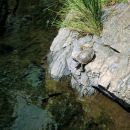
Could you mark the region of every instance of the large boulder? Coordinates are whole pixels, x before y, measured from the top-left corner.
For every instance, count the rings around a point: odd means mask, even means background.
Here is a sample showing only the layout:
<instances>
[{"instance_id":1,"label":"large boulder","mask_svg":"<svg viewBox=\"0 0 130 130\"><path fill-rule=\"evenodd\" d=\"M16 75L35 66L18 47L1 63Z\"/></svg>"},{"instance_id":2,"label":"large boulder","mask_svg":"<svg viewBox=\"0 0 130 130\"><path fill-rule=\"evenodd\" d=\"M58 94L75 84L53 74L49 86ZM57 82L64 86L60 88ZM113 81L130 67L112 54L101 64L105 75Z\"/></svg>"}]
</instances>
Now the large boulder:
<instances>
[{"instance_id":1,"label":"large boulder","mask_svg":"<svg viewBox=\"0 0 130 130\"><path fill-rule=\"evenodd\" d=\"M114 7L116 8L111 9L111 12L114 12L109 15L108 16L107 20L108 21L104 22L103 32L102 33L102 37L104 44L108 45L122 53L125 53L130 54L130 5L125 5L120 4L120 5Z\"/></svg>"},{"instance_id":2,"label":"large boulder","mask_svg":"<svg viewBox=\"0 0 130 130\"><path fill-rule=\"evenodd\" d=\"M65 35L63 37L64 31L65 29L60 30L59 34L58 35L54 41L62 41L62 47L59 46L61 46L61 42L53 42L51 48L51 53L58 54L55 56L54 54L52 57L53 60L50 65L51 75L55 71L56 71L55 75L60 75L60 77L64 75L62 70L64 69L62 68L66 68L71 72L67 74L71 73L72 77L71 84L72 82L72 87L77 89L81 94L82 95L89 95L94 93L95 92L93 88L95 86L100 87L98 86L102 86L104 90L105 90L111 93L116 97L123 100L129 104L130 104L130 5L126 4L119 4L108 8L104 10L103 21L103 31L100 37L87 35L87 36L80 38L79 39L77 34L75 37L76 32L70 31L67 30ZM82 54L82 49L80 49L84 46L90 46L94 52L95 56L95 57L92 56L93 59L88 62L86 62L85 68L85 72L82 72L82 70L78 63L82 64L83 63L78 60L74 60L81 54ZM88 52L87 48L85 54L88 54L90 50ZM68 48L72 48L67 51L66 53L66 51ZM68 40L68 35L71 40ZM54 50L54 46L56 47Z\"/></svg>"}]
</instances>

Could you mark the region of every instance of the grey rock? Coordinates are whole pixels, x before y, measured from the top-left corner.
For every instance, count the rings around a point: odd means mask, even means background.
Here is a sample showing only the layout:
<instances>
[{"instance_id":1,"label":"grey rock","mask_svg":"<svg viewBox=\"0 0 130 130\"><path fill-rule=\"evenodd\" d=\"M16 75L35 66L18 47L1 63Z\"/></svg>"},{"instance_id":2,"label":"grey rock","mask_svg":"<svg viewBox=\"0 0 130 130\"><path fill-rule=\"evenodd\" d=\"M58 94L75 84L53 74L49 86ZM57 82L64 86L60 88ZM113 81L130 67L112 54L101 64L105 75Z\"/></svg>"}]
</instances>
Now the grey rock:
<instances>
[{"instance_id":1,"label":"grey rock","mask_svg":"<svg viewBox=\"0 0 130 130\"><path fill-rule=\"evenodd\" d=\"M78 38L78 43L80 46L86 44L86 43L90 43L92 41L93 37L92 35L88 35L84 37L83 37L79 39Z\"/></svg>"},{"instance_id":2,"label":"grey rock","mask_svg":"<svg viewBox=\"0 0 130 130\"><path fill-rule=\"evenodd\" d=\"M70 55L71 50L71 46L69 46L61 50L56 52L52 52L49 56L53 58L50 59L53 59L48 62L50 62L49 67L49 71L52 77L56 79L58 79L65 75L69 75L70 73L70 72L67 65L67 59Z\"/></svg>"},{"instance_id":3,"label":"grey rock","mask_svg":"<svg viewBox=\"0 0 130 130\"><path fill-rule=\"evenodd\" d=\"M130 22L130 5L122 6L124 5L119 5L117 6L112 10L111 11L115 12L110 14L113 14L111 17L109 13L108 15L110 16L108 17L106 22L104 22L104 27L103 27L104 29L103 30L102 37L104 44L109 45L113 48L117 50L122 53L125 53L130 54L130 43L129 45L130 38L129 36L130 32L129 28ZM122 12L121 10L121 6L123 7Z\"/></svg>"},{"instance_id":4,"label":"grey rock","mask_svg":"<svg viewBox=\"0 0 130 130\"><path fill-rule=\"evenodd\" d=\"M50 48L50 52L51 50L49 57L48 55L49 63L49 71L52 77L56 79L58 79L65 75L69 75L71 69L69 69L67 63L67 59L70 57L72 50L74 40L76 40L77 39L79 34L76 32L70 30L66 28L61 28L59 31L58 35L57 35L52 44Z\"/></svg>"},{"instance_id":5,"label":"grey rock","mask_svg":"<svg viewBox=\"0 0 130 130\"><path fill-rule=\"evenodd\" d=\"M69 57L67 60L67 64L69 69L71 73L76 75L80 76L81 72L81 70L76 68L77 67L79 63L73 60L72 57Z\"/></svg>"},{"instance_id":6,"label":"grey rock","mask_svg":"<svg viewBox=\"0 0 130 130\"><path fill-rule=\"evenodd\" d=\"M70 45L71 45L74 40L78 38L78 33L70 30L66 28L61 28L59 31L58 35L57 35L52 44L50 48L50 50L55 52L56 51L60 51L60 49L61 49Z\"/></svg>"},{"instance_id":7,"label":"grey rock","mask_svg":"<svg viewBox=\"0 0 130 130\"><path fill-rule=\"evenodd\" d=\"M86 73L82 73L80 83L82 84L82 88L80 94L82 96L88 95L89 96L95 93L95 89L92 87L91 86L91 82L87 74Z\"/></svg>"},{"instance_id":8,"label":"grey rock","mask_svg":"<svg viewBox=\"0 0 130 130\"><path fill-rule=\"evenodd\" d=\"M129 93L129 89L127 83L128 80L130 75L129 70L130 72L130 67L129 56L127 55L122 54L118 54L110 49L111 48L101 47L103 46L98 46L98 49L96 53L96 57L94 61L85 66L86 71L87 73L92 86L94 85L95 86L100 85L106 88L110 92L114 94L118 97L125 100L125 101L129 103L128 97L124 99L124 95L128 94ZM95 48L96 50L96 47ZM96 74L93 74L94 73Z\"/></svg>"},{"instance_id":9,"label":"grey rock","mask_svg":"<svg viewBox=\"0 0 130 130\"><path fill-rule=\"evenodd\" d=\"M95 90L92 86L91 88L91 83L88 76L85 72L82 72L80 76L73 74L71 80L72 88L74 88L79 92L80 96L91 95L95 93Z\"/></svg>"},{"instance_id":10,"label":"grey rock","mask_svg":"<svg viewBox=\"0 0 130 130\"><path fill-rule=\"evenodd\" d=\"M91 87L90 86L89 82L86 76L85 77L86 73L81 73L82 69L77 69L77 67L79 64L80 63L86 64L90 61L91 61L94 55L94 51L92 47L92 43L93 37L90 35L84 36L86 37L80 38L78 40L78 34L67 29L60 29L60 30L57 36L54 40L51 46L51 51L49 55L48 54L49 67L49 71L52 77L56 79L58 79L66 75L72 74L72 80L71 78L72 87L78 90L80 94L82 96L86 94L90 95L90 94L94 93L94 89ZM63 38L63 36L64 32L65 34ZM78 56L78 59L74 59L77 58ZM70 39L72 40L67 40ZM62 45L61 43L62 40ZM86 88L89 87L88 89Z\"/></svg>"},{"instance_id":11,"label":"grey rock","mask_svg":"<svg viewBox=\"0 0 130 130\"><path fill-rule=\"evenodd\" d=\"M71 82L72 88L76 89L78 92L81 92L82 87L81 84L80 85L78 80L80 80L80 77L78 76L72 75Z\"/></svg>"},{"instance_id":12,"label":"grey rock","mask_svg":"<svg viewBox=\"0 0 130 130\"><path fill-rule=\"evenodd\" d=\"M72 83L72 87L76 89L80 92L81 95L89 95L94 93L95 91L92 86L97 86L101 85L102 86L119 98L130 104L130 5L126 4L119 4L108 8L104 10L104 14L102 18L103 22L103 31L101 35L101 37L94 36L92 37L88 35L82 38L75 37L74 39L73 35L70 35L70 31L69 30L67 36L63 41L63 43L65 43L64 47L59 43L60 47L57 45L58 46L56 50L60 50L57 55L60 59L64 59L64 63L61 65L67 68L71 71L70 72L72 76L71 83ZM81 69L78 70L77 67L78 63L82 64L86 64L85 67L85 73L81 72ZM68 38L68 36L72 37L71 44L70 42L66 43L66 42ZM61 64L56 63L54 68L58 67L60 68ZM65 50L70 46L72 47L66 52ZM63 33L59 32L62 34L58 34L59 39ZM55 49L51 49L52 52ZM53 67L54 63L51 67L52 69ZM61 60L57 60L56 62L60 61ZM52 58L55 59L55 56ZM63 50L61 48L65 48ZM67 60L67 64L65 64L66 62ZM95 59L94 57L95 54Z\"/></svg>"},{"instance_id":13,"label":"grey rock","mask_svg":"<svg viewBox=\"0 0 130 130\"><path fill-rule=\"evenodd\" d=\"M80 78L81 76L80 83L84 86L89 86L90 82L89 84L89 78L86 72L82 72Z\"/></svg>"},{"instance_id":14,"label":"grey rock","mask_svg":"<svg viewBox=\"0 0 130 130\"><path fill-rule=\"evenodd\" d=\"M89 96L93 95L95 93L95 89L93 87L89 86L85 87L83 87L80 93L82 97L83 96L87 96L85 95Z\"/></svg>"}]
</instances>

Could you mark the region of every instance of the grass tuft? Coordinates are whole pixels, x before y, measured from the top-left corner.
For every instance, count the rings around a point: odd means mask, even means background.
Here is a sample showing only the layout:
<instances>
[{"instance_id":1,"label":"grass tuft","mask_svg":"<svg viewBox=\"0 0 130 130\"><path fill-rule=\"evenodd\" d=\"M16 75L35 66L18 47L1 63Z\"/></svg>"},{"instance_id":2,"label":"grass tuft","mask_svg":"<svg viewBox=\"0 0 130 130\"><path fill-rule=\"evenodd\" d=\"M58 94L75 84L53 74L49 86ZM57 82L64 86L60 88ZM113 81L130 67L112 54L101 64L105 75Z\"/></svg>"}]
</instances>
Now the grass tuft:
<instances>
[{"instance_id":1,"label":"grass tuft","mask_svg":"<svg viewBox=\"0 0 130 130\"><path fill-rule=\"evenodd\" d=\"M101 5L101 0L66 0L64 7L60 12L60 15L62 19L62 22L60 22L60 26L63 27L69 27L69 28L80 32L92 34L100 35L100 33L102 29L101 16L102 16Z\"/></svg>"}]
</instances>

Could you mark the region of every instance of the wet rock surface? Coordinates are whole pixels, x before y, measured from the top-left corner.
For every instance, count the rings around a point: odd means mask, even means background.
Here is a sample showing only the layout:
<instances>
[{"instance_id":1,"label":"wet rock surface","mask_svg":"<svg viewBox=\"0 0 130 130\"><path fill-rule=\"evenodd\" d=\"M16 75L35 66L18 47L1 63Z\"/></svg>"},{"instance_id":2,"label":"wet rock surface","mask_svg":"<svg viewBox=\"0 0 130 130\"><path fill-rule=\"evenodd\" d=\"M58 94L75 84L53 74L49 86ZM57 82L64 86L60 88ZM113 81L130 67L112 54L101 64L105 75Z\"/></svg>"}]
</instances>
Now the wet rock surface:
<instances>
[{"instance_id":1,"label":"wet rock surface","mask_svg":"<svg viewBox=\"0 0 130 130\"><path fill-rule=\"evenodd\" d=\"M103 30L101 37L91 36L88 35L82 38L76 37L73 41L69 42L65 48L63 45L66 40L61 37L59 37L60 35L69 32L68 34L70 38L69 39L73 38L72 37L72 33L76 34L74 33L76 32L71 31L64 32L65 29L61 29L56 39L60 39L57 43L64 51L71 47L69 51L66 55L62 55L62 50L60 50L60 52L57 58L53 55L51 59L57 59L59 60L56 62L51 61L50 70L51 75L54 70L53 67L56 65L55 72L56 72L54 76L58 76L60 79L63 73L56 70L59 69L63 67L69 69L72 76L71 84L72 82L72 87L77 89L80 93L82 95L91 95L95 92L93 86L102 86L108 91L112 93L119 98L130 104L130 100L129 81L130 75L129 70L130 72L129 52L130 44L129 40L130 34L129 26L130 22L129 18L130 14L130 5L124 4L120 4L109 8L110 9L106 9L104 13ZM62 61L63 65L59 66L58 65L57 63L61 63ZM55 43L55 39L52 44L52 48ZM53 51L54 54L57 53L58 49L57 51ZM56 46L53 50L56 50ZM51 53L52 53L52 49L51 48ZM84 68L84 71L81 69ZM71 35L69 35L70 33L71 32ZM69 53L69 58L68 56Z\"/></svg>"}]
</instances>

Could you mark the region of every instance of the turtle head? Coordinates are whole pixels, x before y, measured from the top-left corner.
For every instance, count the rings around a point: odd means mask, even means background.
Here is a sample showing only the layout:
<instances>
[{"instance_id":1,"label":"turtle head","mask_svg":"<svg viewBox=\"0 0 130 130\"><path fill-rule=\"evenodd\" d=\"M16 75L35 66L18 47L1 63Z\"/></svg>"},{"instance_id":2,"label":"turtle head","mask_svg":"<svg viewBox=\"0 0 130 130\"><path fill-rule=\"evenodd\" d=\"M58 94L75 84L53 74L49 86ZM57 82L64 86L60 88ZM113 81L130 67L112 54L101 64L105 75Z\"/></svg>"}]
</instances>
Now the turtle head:
<instances>
[{"instance_id":1,"label":"turtle head","mask_svg":"<svg viewBox=\"0 0 130 130\"><path fill-rule=\"evenodd\" d=\"M82 50L85 50L89 48L92 48L93 46L93 44L91 43L87 43L83 45L79 48Z\"/></svg>"}]
</instances>

